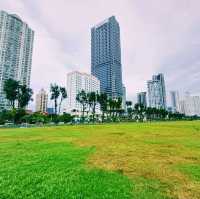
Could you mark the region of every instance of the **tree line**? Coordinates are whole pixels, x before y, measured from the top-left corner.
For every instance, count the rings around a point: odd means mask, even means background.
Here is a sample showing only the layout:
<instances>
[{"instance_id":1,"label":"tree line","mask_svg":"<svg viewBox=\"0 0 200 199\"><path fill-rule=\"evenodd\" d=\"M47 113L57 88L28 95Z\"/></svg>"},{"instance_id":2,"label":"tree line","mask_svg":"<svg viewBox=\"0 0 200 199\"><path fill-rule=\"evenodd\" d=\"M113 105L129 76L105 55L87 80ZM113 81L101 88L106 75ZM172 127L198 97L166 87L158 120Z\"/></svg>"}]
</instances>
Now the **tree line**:
<instances>
[{"instance_id":1,"label":"tree line","mask_svg":"<svg viewBox=\"0 0 200 199\"><path fill-rule=\"evenodd\" d=\"M106 93L90 92L87 93L83 90L79 92L76 97L77 102L79 102L82 108L81 107L82 116L81 114L81 119L84 123L85 119L85 112L93 114L92 115L92 120L93 124L95 122L97 118L95 117L97 116L96 112L97 108L100 108L101 114L99 112L98 115L101 115L101 121L104 122L105 120L105 114L106 116L106 117L113 120L113 121L117 119L118 118L120 113L122 113L122 98L118 97L114 99L109 97L108 96ZM75 112L79 110L73 110Z\"/></svg>"},{"instance_id":2,"label":"tree line","mask_svg":"<svg viewBox=\"0 0 200 199\"><path fill-rule=\"evenodd\" d=\"M145 106L142 104L138 104L138 103L133 106L131 101L127 101L126 103L127 115L128 120L143 121L148 121L165 120L175 120L188 119L191 117L186 117L185 114L183 114L176 112L174 113L161 108L160 109L153 107L149 107Z\"/></svg>"},{"instance_id":3,"label":"tree line","mask_svg":"<svg viewBox=\"0 0 200 199\"><path fill-rule=\"evenodd\" d=\"M67 98L67 92L65 88L56 84L51 84L50 87L50 99L53 100L54 104L54 113L50 115L46 113L36 112L32 114L28 113L26 109L30 101L33 101L32 97L33 95L33 90L25 85L20 84L20 82L13 79L9 79L5 81L3 89L5 96L9 103L8 107L11 107L7 109L9 110L2 110L0 113L0 124L3 124L7 122L11 122L15 124L26 123L49 123L53 122L56 123L61 122L66 123L72 120L72 118L70 114L65 113L61 115L61 109L63 101L63 100Z\"/></svg>"},{"instance_id":4,"label":"tree line","mask_svg":"<svg viewBox=\"0 0 200 199\"><path fill-rule=\"evenodd\" d=\"M9 101L11 109L9 110L4 110L0 112L0 124L3 124L8 121L16 124L25 123L37 124L38 123L60 123L58 122L67 123L71 123L78 122L83 123L90 122L94 123L99 122L108 122L131 121L143 122L146 121L169 120L186 120L200 119L197 116L189 117L179 113L173 113L164 109L160 109L143 106L142 104L137 104L133 105L131 101L126 101L125 107L122 107L122 97L113 98L109 97L106 93L90 92L86 93L83 89L77 94L76 99L80 106L80 110L71 110L71 114L65 113L61 113L61 110L63 102L68 97L67 92L65 88L56 84L50 84L50 98L53 102L54 106L54 113L50 114L37 112L30 114L26 112L26 108L30 101L32 101L33 90L25 85L21 85L20 82L16 81L12 79L8 79L5 83L3 89L7 100Z\"/></svg>"},{"instance_id":5,"label":"tree line","mask_svg":"<svg viewBox=\"0 0 200 199\"><path fill-rule=\"evenodd\" d=\"M92 121L93 123L97 121L105 122L128 121L133 121L142 122L146 121L165 120L174 120L191 119L195 119L199 118L197 116L191 117L187 117L183 114L177 112L173 113L164 109L153 108L151 107L147 107L142 104L137 104L133 105L131 101L126 101L125 106L127 107L122 107L122 98L119 97L114 99L110 98L106 93L101 93L91 92L87 93L83 90L77 95L76 99L81 105L82 109L81 110L82 112L81 119L83 123L85 120L85 112L92 110ZM100 113L101 118L97 117L100 115L96 114L96 108L99 103L100 107L101 115ZM73 111L76 112L76 110Z\"/></svg>"}]
</instances>

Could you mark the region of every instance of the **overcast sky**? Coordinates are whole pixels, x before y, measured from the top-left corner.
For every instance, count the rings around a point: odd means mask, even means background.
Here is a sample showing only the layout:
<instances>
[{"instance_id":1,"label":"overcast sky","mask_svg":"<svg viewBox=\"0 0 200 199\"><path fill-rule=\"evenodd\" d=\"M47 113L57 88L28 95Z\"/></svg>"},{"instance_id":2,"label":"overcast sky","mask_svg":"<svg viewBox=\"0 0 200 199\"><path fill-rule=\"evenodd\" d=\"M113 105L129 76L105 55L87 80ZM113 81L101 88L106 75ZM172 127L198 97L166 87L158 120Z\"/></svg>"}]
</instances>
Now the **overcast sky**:
<instances>
[{"instance_id":1,"label":"overcast sky","mask_svg":"<svg viewBox=\"0 0 200 199\"><path fill-rule=\"evenodd\" d=\"M137 92L146 90L146 81L151 78L152 74L161 72L165 75L167 91L173 90L188 91L192 93L200 93L200 87L200 0L0 0L0 9L19 15L35 32L34 50L31 80L31 86L36 94L41 87L49 91L49 86L51 82L66 85L66 74L71 71L76 70L90 73L90 30L92 26L113 15L115 15L120 25L121 33L123 81L127 89L127 96L129 100L133 100Z\"/></svg>"}]
</instances>

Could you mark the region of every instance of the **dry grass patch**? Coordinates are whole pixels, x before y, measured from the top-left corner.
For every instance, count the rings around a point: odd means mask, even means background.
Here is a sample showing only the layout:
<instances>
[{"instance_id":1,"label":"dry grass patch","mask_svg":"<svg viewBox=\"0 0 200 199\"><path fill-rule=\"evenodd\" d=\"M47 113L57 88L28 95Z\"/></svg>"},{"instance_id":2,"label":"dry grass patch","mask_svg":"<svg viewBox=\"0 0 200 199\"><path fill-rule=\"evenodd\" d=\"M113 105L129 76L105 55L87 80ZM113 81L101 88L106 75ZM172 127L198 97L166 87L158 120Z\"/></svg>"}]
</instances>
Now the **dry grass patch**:
<instances>
[{"instance_id":1,"label":"dry grass patch","mask_svg":"<svg viewBox=\"0 0 200 199\"><path fill-rule=\"evenodd\" d=\"M83 128L84 138L74 140L77 145L84 146L96 146L96 153L93 154L88 161L88 164L93 167L102 168L108 170L112 170L120 172L128 176L132 179L140 177L159 180L160 182L169 185L166 191L168 195L174 198L185 199L196 199L200 198L199 188L200 184L193 181L186 175L178 170L174 169L175 165L200 164L200 147L191 144L192 148L188 146L197 139L199 139L199 143L195 143L200 145L200 132L196 132L199 126L199 123L187 123L182 126L181 123L166 123L158 124L160 123L148 124L131 124L111 126L96 126L88 127L87 130Z\"/></svg>"}]
</instances>

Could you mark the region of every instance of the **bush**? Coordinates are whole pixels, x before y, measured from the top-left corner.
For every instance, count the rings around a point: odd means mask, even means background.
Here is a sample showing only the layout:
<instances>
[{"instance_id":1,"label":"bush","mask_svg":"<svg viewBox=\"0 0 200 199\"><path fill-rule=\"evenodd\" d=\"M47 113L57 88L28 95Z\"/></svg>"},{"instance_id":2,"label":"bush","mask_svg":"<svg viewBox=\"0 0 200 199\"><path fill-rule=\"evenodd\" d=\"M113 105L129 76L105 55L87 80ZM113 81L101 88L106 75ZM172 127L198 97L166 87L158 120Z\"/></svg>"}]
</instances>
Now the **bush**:
<instances>
[{"instance_id":1,"label":"bush","mask_svg":"<svg viewBox=\"0 0 200 199\"><path fill-rule=\"evenodd\" d=\"M59 116L60 118L59 117L60 122L62 122L67 123L72 122L72 121L74 117L69 114L65 113L63 115Z\"/></svg>"}]
</instances>

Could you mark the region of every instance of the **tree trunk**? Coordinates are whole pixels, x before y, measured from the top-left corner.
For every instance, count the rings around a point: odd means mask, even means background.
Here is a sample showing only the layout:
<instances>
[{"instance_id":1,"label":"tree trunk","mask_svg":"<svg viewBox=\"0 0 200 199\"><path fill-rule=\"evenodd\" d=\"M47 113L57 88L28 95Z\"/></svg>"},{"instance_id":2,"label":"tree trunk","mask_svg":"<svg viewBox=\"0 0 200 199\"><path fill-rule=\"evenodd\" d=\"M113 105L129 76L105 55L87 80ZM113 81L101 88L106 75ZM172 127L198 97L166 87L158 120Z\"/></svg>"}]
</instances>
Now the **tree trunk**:
<instances>
[{"instance_id":1,"label":"tree trunk","mask_svg":"<svg viewBox=\"0 0 200 199\"><path fill-rule=\"evenodd\" d=\"M93 109L93 124L95 119L95 114L96 104L94 104Z\"/></svg>"},{"instance_id":2,"label":"tree trunk","mask_svg":"<svg viewBox=\"0 0 200 199\"><path fill-rule=\"evenodd\" d=\"M12 108L15 109L15 101L14 101L10 104L12 104Z\"/></svg>"},{"instance_id":3,"label":"tree trunk","mask_svg":"<svg viewBox=\"0 0 200 199\"><path fill-rule=\"evenodd\" d=\"M60 114L62 102L63 100L63 98L61 98L59 106L59 114Z\"/></svg>"},{"instance_id":4,"label":"tree trunk","mask_svg":"<svg viewBox=\"0 0 200 199\"><path fill-rule=\"evenodd\" d=\"M83 105L82 113L83 123L85 120L85 105L83 103L82 107Z\"/></svg>"},{"instance_id":5,"label":"tree trunk","mask_svg":"<svg viewBox=\"0 0 200 199\"><path fill-rule=\"evenodd\" d=\"M102 124L104 121L104 116L105 112L103 110L102 112Z\"/></svg>"},{"instance_id":6,"label":"tree trunk","mask_svg":"<svg viewBox=\"0 0 200 199\"><path fill-rule=\"evenodd\" d=\"M54 100L55 104L55 115L57 115L57 100L56 99Z\"/></svg>"}]
</instances>

